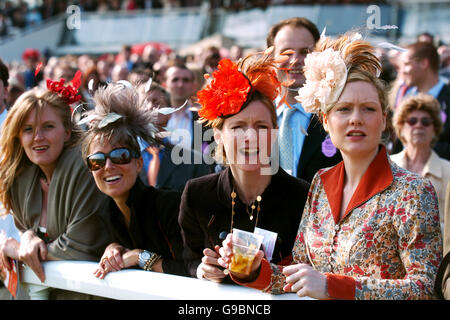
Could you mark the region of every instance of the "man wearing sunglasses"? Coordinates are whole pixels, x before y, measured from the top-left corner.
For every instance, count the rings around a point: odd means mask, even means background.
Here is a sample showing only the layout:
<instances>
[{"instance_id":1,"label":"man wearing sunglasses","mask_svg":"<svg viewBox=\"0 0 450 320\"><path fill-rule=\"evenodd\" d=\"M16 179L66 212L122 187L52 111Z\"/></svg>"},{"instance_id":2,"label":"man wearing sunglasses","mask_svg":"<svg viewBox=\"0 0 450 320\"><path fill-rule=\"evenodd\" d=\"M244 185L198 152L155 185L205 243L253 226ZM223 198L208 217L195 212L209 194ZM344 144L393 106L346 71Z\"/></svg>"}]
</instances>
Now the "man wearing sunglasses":
<instances>
[{"instance_id":1,"label":"man wearing sunglasses","mask_svg":"<svg viewBox=\"0 0 450 320\"><path fill-rule=\"evenodd\" d=\"M444 127L442 133L439 137L434 149L440 157L450 160L450 127L449 123L450 111L450 87L443 82L439 77L439 56L437 50L432 44L424 42L417 42L407 47L407 52L403 53L402 58L403 67L402 68L402 74L406 85L411 88L406 93L404 98L410 96L414 96L420 93L431 95L439 101L441 109L440 113Z\"/></svg>"}]
</instances>

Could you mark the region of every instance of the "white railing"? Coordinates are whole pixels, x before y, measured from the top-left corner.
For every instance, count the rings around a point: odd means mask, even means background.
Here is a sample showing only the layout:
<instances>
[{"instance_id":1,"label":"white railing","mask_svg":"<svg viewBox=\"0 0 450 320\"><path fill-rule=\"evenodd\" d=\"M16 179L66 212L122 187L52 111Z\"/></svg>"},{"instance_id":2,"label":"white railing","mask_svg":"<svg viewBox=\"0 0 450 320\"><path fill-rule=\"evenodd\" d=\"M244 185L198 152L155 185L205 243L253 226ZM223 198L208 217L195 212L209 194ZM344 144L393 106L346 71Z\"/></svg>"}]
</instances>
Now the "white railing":
<instances>
[{"instance_id":1,"label":"white railing","mask_svg":"<svg viewBox=\"0 0 450 320\"><path fill-rule=\"evenodd\" d=\"M148 299L159 300L266 300L283 300L300 299L294 294L274 295L263 293L253 289L229 284L219 284L208 281L204 281L192 278L139 270L135 269L127 269L110 273L103 279L95 278L93 273L98 263L82 261L50 261L43 263L46 279L44 283L40 281L31 269L25 265L21 267L20 275L22 284L28 291L31 299L44 300L48 298L48 288L51 287L114 299L127 300L144 300ZM303 298L307 301L311 298Z\"/></svg>"}]
</instances>

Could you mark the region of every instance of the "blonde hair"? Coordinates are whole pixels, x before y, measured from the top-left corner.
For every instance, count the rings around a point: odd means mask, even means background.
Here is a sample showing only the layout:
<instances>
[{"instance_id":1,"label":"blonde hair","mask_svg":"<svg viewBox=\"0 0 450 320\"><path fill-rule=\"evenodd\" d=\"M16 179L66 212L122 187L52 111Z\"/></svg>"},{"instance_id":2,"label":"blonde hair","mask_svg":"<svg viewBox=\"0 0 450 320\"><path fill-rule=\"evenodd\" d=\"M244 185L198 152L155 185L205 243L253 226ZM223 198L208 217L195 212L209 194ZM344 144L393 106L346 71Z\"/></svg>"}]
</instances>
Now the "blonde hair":
<instances>
[{"instance_id":1,"label":"blonde hair","mask_svg":"<svg viewBox=\"0 0 450 320\"><path fill-rule=\"evenodd\" d=\"M15 179L24 169L26 165L31 163L25 153L20 141L20 133L26 119L31 111L36 110L36 122L38 116L46 106L53 108L61 118L64 128L70 131L71 135L68 141L64 145L65 148L75 145L78 141L81 133L77 126L72 123L71 118L71 110L67 103L54 92L37 88L35 88L22 94L16 101L8 113L3 125L1 134L0 149L1 158L0 161L0 200L3 204L8 214L12 207L10 191Z\"/></svg>"},{"instance_id":2,"label":"blonde hair","mask_svg":"<svg viewBox=\"0 0 450 320\"><path fill-rule=\"evenodd\" d=\"M433 96L421 93L417 95L409 97L403 100L396 110L394 114L393 123L397 137L401 140L402 143L406 143L405 139L402 137L401 132L408 116L412 112L417 110L425 112L429 114L432 120L434 128L435 136L431 144L433 146L436 142L443 129L443 124L440 113L440 103Z\"/></svg>"}]
</instances>

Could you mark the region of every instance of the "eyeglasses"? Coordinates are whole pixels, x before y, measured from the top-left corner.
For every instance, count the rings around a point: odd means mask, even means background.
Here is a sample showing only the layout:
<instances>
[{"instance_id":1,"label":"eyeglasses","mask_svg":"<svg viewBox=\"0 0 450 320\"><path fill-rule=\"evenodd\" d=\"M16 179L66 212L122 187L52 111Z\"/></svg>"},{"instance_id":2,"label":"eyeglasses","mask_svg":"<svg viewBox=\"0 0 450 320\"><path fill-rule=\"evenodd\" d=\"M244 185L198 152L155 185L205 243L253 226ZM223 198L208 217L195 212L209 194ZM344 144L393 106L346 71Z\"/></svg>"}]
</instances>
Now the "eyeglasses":
<instances>
[{"instance_id":1,"label":"eyeglasses","mask_svg":"<svg viewBox=\"0 0 450 320\"><path fill-rule=\"evenodd\" d=\"M428 117L422 118L412 117L407 119L406 118L406 123L407 123L411 126L413 126L419 122L425 127L427 127L432 124L432 119Z\"/></svg>"},{"instance_id":2,"label":"eyeglasses","mask_svg":"<svg viewBox=\"0 0 450 320\"><path fill-rule=\"evenodd\" d=\"M140 157L139 153L133 150L126 148L117 148L112 150L106 154L101 152L95 153L90 155L86 157L88 167L92 171L96 171L104 167L105 167L108 157L112 163L117 164L127 164L131 162L132 158L138 158Z\"/></svg>"}]
</instances>

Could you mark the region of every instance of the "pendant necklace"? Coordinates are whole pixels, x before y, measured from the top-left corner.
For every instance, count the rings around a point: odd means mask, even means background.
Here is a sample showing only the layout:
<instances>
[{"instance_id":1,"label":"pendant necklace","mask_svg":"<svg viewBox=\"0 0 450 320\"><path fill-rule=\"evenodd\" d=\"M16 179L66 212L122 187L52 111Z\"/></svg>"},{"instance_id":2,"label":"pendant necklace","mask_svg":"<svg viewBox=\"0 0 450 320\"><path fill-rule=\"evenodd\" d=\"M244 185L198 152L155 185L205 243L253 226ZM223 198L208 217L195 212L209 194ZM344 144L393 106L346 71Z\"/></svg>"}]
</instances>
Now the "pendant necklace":
<instances>
[{"instance_id":1,"label":"pendant necklace","mask_svg":"<svg viewBox=\"0 0 450 320\"><path fill-rule=\"evenodd\" d=\"M246 211L249 216L249 220L252 221L254 217L254 211L256 208L256 218L255 227L257 226L259 217L260 207L260 203L262 200L262 196L258 195L255 201L252 202L250 206L251 208L251 212L249 212L247 204L246 207ZM235 191L233 187L233 190L231 194L232 202L231 200L232 206L232 210L231 223L230 234L232 231L234 222L234 218L235 212L234 207L236 203L235 200L237 196L236 192ZM257 202L257 206L256 207L255 202Z\"/></svg>"}]
</instances>

